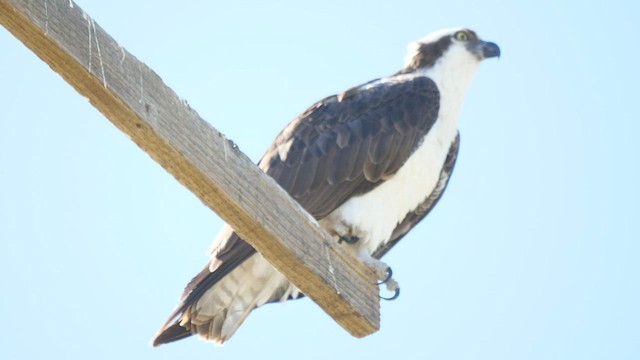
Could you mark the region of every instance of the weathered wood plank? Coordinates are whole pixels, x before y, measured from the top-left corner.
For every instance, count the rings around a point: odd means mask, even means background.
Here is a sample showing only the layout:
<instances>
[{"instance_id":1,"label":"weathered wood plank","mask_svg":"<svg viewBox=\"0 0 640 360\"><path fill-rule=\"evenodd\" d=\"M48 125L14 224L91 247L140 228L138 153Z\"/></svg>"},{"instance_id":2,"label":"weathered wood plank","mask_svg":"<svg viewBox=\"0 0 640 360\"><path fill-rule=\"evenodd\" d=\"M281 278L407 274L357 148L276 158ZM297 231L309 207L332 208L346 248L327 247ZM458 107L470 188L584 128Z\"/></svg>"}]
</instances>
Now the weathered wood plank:
<instances>
[{"instance_id":1,"label":"weathered wood plank","mask_svg":"<svg viewBox=\"0 0 640 360\"><path fill-rule=\"evenodd\" d=\"M340 249L318 225L316 221L294 201L270 178L262 172L229 140L207 123L169 88L163 83L159 76L124 49L74 3L68 0L0 0L0 23L57 72L111 121L162 166L235 229L281 272L352 335L362 337L379 329L379 311L378 290L371 271Z\"/></svg>"}]
</instances>

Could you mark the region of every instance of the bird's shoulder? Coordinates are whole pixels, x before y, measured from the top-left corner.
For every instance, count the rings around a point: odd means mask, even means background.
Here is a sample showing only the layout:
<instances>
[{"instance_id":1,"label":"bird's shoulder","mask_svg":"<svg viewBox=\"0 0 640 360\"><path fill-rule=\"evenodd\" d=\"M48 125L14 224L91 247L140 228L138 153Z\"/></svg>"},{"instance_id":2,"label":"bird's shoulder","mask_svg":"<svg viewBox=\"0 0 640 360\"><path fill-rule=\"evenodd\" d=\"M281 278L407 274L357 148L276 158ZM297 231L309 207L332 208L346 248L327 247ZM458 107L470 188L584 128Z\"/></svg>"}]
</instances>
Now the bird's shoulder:
<instances>
[{"instance_id":1,"label":"bird's shoulder","mask_svg":"<svg viewBox=\"0 0 640 360\"><path fill-rule=\"evenodd\" d=\"M357 140L377 135L385 128L393 127L397 132L401 133L428 128L435 119L439 109L439 92L436 84L430 77L413 74L397 74L389 77L376 79L348 89L340 93L326 97L309 107L286 126L277 136L258 165L269 174L270 161L284 161L292 163L308 160L308 155L324 155L327 146L335 144L342 148ZM303 159L295 157L295 154L307 156Z\"/></svg>"}]
</instances>

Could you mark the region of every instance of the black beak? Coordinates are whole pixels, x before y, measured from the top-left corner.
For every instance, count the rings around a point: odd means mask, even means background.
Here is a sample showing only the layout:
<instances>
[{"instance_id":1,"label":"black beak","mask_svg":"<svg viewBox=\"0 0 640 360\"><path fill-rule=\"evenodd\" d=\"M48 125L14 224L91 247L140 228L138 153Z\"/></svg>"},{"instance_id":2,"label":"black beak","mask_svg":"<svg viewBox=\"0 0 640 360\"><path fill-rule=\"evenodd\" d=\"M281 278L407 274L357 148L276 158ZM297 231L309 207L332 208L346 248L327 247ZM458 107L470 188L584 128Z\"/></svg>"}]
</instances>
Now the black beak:
<instances>
[{"instance_id":1,"label":"black beak","mask_svg":"<svg viewBox=\"0 0 640 360\"><path fill-rule=\"evenodd\" d=\"M479 40L473 47L473 51L481 60L494 57L500 57L500 49L496 43Z\"/></svg>"}]
</instances>

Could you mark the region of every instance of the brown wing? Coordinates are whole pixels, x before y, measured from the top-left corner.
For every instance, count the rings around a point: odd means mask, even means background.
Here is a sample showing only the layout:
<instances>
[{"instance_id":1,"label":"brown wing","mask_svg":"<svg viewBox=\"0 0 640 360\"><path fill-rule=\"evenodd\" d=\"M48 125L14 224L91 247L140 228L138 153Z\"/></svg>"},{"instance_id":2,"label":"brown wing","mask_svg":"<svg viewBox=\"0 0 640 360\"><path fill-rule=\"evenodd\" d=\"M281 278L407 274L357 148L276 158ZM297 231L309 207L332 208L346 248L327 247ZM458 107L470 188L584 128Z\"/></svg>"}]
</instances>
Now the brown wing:
<instances>
[{"instance_id":1,"label":"brown wing","mask_svg":"<svg viewBox=\"0 0 640 360\"><path fill-rule=\"evenodd\" d=\"M272 177L315 218L320 219L326 216L352 196L369 191L394 174L406 161L437 119L439 107L439 93L434 81L424 77L394 81L384 82L372 81L367 86L353 88L339 95L329 97L315 104L288 125L278 136L258 164L260 168ZM175 323L168 326L175 318L198 299L202 294L256 251L233 232L214 249L215 257L185 288L179 304L154 340L154 345L175 341L190 335L188 331Z\"/></svg>"}]
</instances>

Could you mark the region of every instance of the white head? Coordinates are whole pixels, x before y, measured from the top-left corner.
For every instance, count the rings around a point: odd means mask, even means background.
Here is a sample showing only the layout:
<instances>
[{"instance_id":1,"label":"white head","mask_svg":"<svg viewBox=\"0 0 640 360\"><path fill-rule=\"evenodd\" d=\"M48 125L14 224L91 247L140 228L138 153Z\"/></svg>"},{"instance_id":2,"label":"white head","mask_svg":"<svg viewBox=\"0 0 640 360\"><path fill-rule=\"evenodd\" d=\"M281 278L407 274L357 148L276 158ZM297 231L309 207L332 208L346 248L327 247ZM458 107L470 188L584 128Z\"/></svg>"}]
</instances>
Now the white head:
<instances>
[{"instance_id":1,"label":"white head","mask_svg":"<svg viewBox=\"0 0 640 360\"><path fill-rule=\"evenodd\" d=\"M404 67L401 73L407 73L419 71L425 71L443 65L459 70L463 68L467 68L475 70L481 61L487 58L496 57L500 57L500 48L494 43L481 40L474 31L462 28L456 28L454 29L445 29L434 32L419 40L409 45Z\"/></svg>"},{"instance_id":2,"label":"white head","mask_svg":"<svg viewBox=\"0 0 640 360\"><path fill-rule=\"evenodd\" d=\"M494 43L481 40L474 31L462 28L455 28L436 31L409 45L404 67L398 74L423 74L434 80L440 89L441 95L454 99L456 103L461 102L473 75L482 60L500 56L500 48Z\"/></svg>"}]
</instances>

